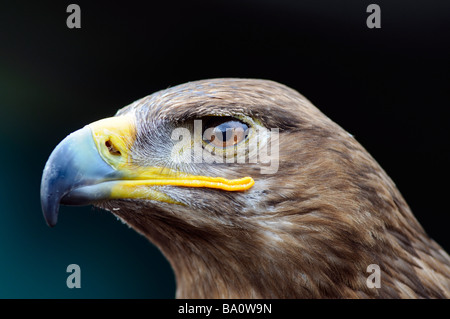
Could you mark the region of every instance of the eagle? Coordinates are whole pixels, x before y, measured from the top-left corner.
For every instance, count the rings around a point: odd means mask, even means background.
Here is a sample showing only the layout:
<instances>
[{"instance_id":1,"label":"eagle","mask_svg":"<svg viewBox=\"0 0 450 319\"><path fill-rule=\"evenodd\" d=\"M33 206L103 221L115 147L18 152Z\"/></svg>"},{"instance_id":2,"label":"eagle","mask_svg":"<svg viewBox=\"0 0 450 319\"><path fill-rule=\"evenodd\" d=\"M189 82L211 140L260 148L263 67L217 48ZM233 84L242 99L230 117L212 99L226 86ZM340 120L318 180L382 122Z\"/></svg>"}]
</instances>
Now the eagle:
<instances>
[{"instance_id":1,"label":"eagle","mask_svg":"<svg viewBox=\"0 0 450 319\"><path fill-rule=\"evenodd\" d=\"M450 298L450 257L422 228L392 180L355 138L331 120L296 90L271 80L232 78L219 78L190 82L159 91L136 101L118 111L115 116L94 122L67 136L52 152L44 168L41 184L41 206L48 226L56 225L60 205L92 205L108 211L156 245L171 264L176 278L176 298Z\"/></svg>"}]
</instances>

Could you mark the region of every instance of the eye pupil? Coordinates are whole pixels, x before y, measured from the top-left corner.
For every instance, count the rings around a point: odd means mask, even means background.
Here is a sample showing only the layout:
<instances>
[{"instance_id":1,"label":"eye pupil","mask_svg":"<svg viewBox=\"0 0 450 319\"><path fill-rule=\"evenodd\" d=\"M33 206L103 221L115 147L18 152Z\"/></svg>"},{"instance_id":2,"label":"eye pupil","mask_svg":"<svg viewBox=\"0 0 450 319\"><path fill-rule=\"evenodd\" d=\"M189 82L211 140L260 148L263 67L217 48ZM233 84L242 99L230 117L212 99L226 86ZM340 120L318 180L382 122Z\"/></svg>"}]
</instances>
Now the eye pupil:
<instances>
[{"instance_id":1,"label":"eye pupil","mask_svg":"<svg viewBox=\"0 0 450 319\"><path fill-rule=\"evenodd\" d=\"M235 119L231 118L229 119L223 118L216 121L212 123L207 123L204 127L204 140L214 146L223 148L233 146L246 139L248 134L248 129L249 129L247 125Z\"/></svg>"},{"instance_id":2,"label":"eye pupil","mask_svg":"<svg viewBox=\"0 0 450 319\"><path fill-rule=\"evenodd\" d=\"M221 142L225 142L229 140L234 134L234 128L228 124L230 123L228 122L226 123L221 124L214 128L213 132L213 136L217 137Z\"/></svg>"}]
</instances>

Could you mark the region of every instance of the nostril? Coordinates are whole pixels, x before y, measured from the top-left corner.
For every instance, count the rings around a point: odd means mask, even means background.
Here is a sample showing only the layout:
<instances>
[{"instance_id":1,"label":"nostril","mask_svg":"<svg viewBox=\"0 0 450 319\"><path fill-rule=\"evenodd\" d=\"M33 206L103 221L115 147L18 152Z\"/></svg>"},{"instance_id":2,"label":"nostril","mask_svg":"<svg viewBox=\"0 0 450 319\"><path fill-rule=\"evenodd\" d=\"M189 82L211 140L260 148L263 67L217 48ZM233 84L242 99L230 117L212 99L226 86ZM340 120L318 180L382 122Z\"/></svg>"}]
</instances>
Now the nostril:
<instances>
[{"instance_id":1,"label":"nostril","mask_svg":"<svg viewBox=\"0 0 450 319\"><path fill-rule=\"evenodd\" d=\"M113 144L110 140L106 140L108 141L105 141L105 145L108 149L111 155L118 156L122 155L121 154L121 153Z\"/></svg>"}]
</instances>

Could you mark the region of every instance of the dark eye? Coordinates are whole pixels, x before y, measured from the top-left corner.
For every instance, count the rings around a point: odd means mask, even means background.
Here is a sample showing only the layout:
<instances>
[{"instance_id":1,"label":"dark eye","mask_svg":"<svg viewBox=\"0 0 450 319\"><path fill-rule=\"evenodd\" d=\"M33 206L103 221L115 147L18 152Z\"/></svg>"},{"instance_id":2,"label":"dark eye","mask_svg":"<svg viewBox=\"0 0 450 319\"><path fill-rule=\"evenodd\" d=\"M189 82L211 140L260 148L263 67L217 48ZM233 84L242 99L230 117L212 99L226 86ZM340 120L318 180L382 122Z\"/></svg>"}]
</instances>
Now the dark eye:
<instances>
[{"instance_id":1,"label":"dark eye","mask_svg":"<svg viewBox=\"0 0 450 319\"><path fill-rule=\"evenodd\" d=\"M203 140L206 142L211 144L216 147L226 148L227 147L236 145L247 138L249 131L249 127L244 123L234 118L230 117L216 117L204 120L203 127Z\"/></svg>"}]
</instances>

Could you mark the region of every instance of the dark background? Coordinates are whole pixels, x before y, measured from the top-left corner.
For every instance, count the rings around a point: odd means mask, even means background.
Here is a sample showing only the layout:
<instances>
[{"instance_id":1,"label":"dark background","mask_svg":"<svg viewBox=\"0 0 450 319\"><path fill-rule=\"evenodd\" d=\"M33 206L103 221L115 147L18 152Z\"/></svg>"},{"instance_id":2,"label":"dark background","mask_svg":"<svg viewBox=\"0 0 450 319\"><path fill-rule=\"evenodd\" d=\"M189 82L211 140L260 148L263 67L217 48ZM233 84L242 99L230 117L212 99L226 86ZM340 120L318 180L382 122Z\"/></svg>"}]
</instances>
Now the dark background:
<instances>
[{"instance_id":1,"label":"dark background","mask_svg":"<svg viewBox=\"0 0 450 319\"><path fill-rule=\"evenodd\" d=\"M303 94L328 116L357 138L392 177L426 231L449 252L450 246L448 232L450 213L447 207L450 153L448 139L450 135L448 112L450 93L450 1L377 1L228 0L224 1L187 1L143 2L75 1L81 8L81 29L67 29L66 24L68 1L0 3L0 137L1 156L0 203L0 298L173 298L176 284L169 264L154 246L108 213L88 207L62 207L58 224L53 230L46 226L40 209L39 190L42 169L53 148L69 133L93 121L113 115L117 109L153 92L188 81L217 77L245 77L270 79L286 84ZM366 8L372 1L381 7L381 29L368 29ZM81 289L68 289L66 268L71 262L81 266Z\"/></svg>"}]
</instances>

